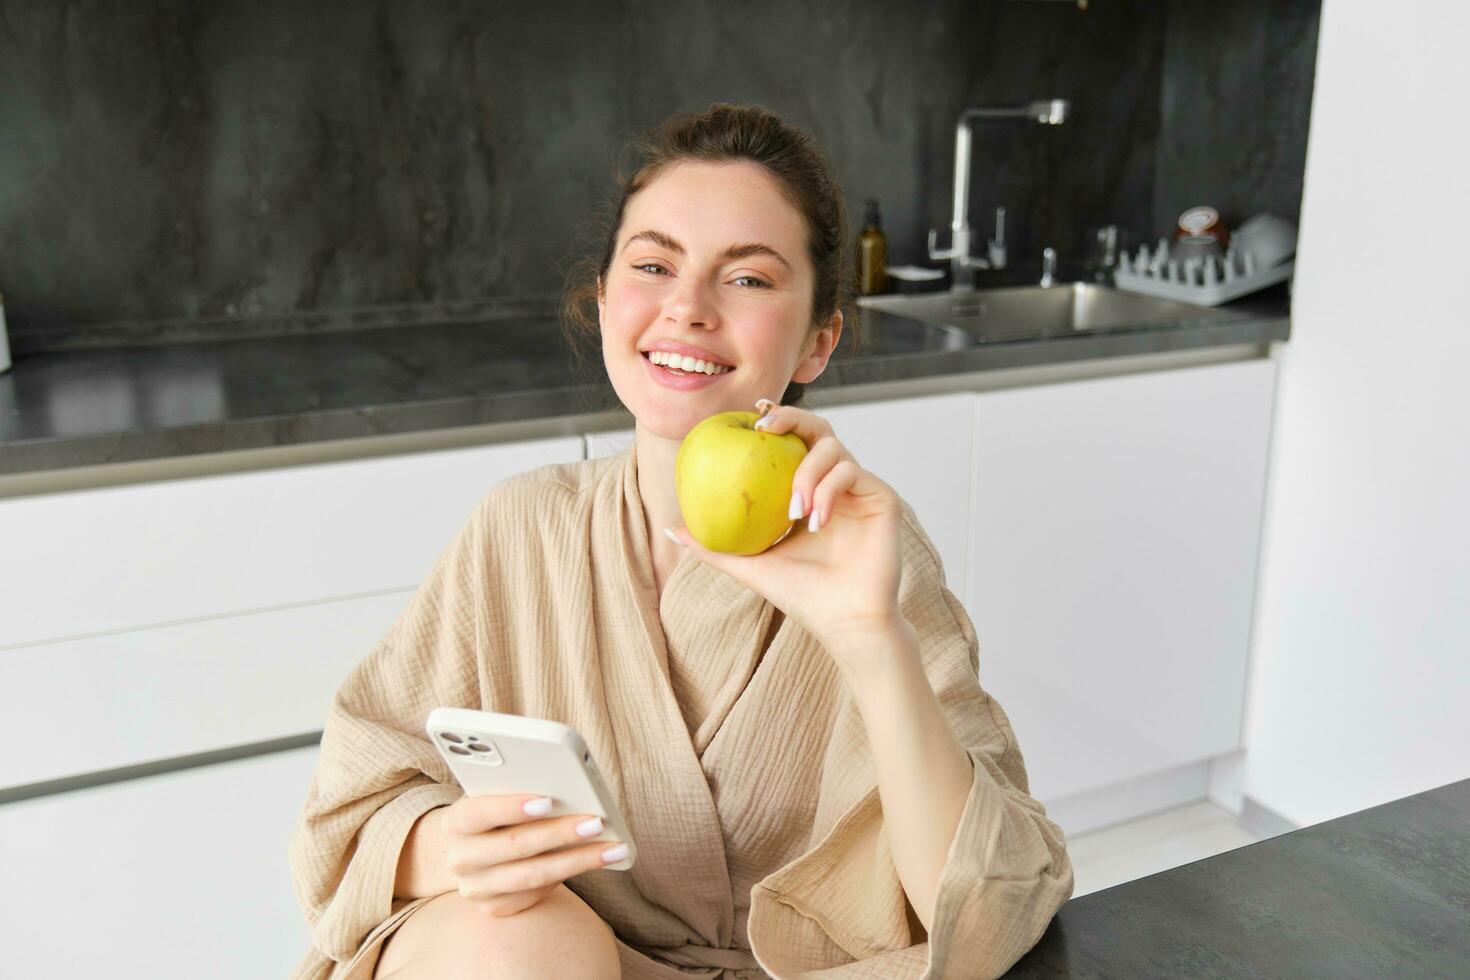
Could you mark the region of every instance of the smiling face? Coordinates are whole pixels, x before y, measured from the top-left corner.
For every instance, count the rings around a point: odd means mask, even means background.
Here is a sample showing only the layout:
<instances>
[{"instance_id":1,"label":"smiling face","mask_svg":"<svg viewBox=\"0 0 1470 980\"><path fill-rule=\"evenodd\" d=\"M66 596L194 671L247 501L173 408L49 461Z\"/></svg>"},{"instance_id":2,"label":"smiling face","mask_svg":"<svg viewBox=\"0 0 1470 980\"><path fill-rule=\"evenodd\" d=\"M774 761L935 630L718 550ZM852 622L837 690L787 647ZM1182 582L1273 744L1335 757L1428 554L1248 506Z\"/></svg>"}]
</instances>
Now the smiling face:
<instances>
[{"instance_id":1,"label":"smiling face","mask_svg":"<svg viewBox=\"0 0 1470 980\"><path fill-rule=\"evenodd\" d=\"M808 255L806 222L762 165L746 161L682 162L671 165L628 200L598 301L603 358L618 397L642 427L663 438L678 440L699 421L719 411L752 410L759 397L778 402L789 381L807 382L820 375L841 330L841 313L815 334L811 328L815 270ZM677 365L659 366L675 354L682 356Z\"/></svg>"}]
</instances>

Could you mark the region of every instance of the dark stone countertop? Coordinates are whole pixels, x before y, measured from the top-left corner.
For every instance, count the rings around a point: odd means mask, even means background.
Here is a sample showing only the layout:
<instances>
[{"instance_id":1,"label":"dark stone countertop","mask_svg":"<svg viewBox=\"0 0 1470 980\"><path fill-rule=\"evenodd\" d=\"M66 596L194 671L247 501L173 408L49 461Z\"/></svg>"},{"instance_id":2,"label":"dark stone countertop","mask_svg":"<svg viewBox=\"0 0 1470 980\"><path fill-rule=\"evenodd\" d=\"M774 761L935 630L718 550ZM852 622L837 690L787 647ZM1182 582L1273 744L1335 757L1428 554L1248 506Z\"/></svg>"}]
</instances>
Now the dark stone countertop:
<instances>
[{"instance_id":1,"label":"dark stone countertop","mask_svg":"<svg viewBox=\"0 0 1470 980\"><path fill-rule=\"evenodd\" d=\"M66 335L12 337L14 365L0 376L0 476L223 452L596 413L619 408L595 350L589 363L577 364L563 338L553 305L517 302L435 318L420 311L388 318L306 317L293 321L78 329ZM1239 344L1265 344L1289 337L1289 299L1284 284L1214 309L1217 318L1049 334L1005 333L961 347L944 330L869 309L859 311L864 341L855 354L846 330L836 356L809 392L865 383L933 379L946 375Z\"/></svg>"},{"instance_id":2,"label":"dark stone countertop","mask_svg":"<svg viewBox=\"0 0 1470 980\"><path fill-rule=\"evenodd\" d=\"M1020 978L1278 978L1470 977L1470 778L1077 898L1062 907L1038 943L1005 976Z\"/></svg>"}]
</instances>

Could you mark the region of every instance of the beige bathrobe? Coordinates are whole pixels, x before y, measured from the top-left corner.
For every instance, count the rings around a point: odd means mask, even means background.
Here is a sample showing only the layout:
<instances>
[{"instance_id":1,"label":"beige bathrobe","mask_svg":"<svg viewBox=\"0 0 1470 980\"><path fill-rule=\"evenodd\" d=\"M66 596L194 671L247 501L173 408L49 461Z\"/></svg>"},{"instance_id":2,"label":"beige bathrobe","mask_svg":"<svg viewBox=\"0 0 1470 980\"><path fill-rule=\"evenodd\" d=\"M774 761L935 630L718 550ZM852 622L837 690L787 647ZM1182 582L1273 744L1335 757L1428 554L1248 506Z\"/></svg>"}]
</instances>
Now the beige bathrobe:
<instances>
[{"instance_id":1,"label":"beige bathrobe","mask_svg":"<svg viewBox=\"0 0 1470 980\"><path fill-rule=\"evenodd\" d=\"M329 708L318 765L288 854L293 886L311 929L312 947L293 976L299 980L368 980L387 936L427 899L394 899L392 892L401 845L416 818L463 795L423 732L428 712L443 704L555 719L577 728L590 746L639 848L631 871L593 870L565 882L616 932L625 980L796 978L832 980L998 976L1033 945L1074 888L1063 832L1029 794L1023 759L1007 715L977 682L977 639L962 605L945 586L937 553L906 505L901 528L901 610L919 635L925 669L951 726L974 764L973 782L945 864L930 936L912 911L893 863L864 725L846 683L815 639L758 595L685 551L658 596L636 474L636 451L614 457L541 467L491 487L382 641L349 673Z\"/></svg>"}]
</instances>

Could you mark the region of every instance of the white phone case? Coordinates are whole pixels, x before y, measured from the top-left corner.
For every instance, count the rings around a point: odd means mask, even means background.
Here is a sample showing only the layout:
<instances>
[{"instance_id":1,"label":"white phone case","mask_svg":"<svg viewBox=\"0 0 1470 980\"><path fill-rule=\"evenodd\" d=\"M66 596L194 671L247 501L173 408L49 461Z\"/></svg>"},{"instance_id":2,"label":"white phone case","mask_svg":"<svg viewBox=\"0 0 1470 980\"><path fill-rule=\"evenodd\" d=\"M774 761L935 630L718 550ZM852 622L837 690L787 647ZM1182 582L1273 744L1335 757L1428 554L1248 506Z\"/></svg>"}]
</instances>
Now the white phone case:
<instances>
[{"instance_id":1,"label":"white phone case","mask_svg":"<svg viewBox=\"0 0 1470 980\"><path fill-rule=\"evenodd\" d=\"M620 841L628 844L629 857L604 867L609 870L629 870L635 862L638 851L612 795L607 788L583 739L574 728L555 721L471 709L440 707L430 712L426 727L429 737L468 795L529 793L550 797L554 802L549 816L584 814L601 816L604 820L604 833L569 847L597 840Z\"/></svg>"}]
</instances>

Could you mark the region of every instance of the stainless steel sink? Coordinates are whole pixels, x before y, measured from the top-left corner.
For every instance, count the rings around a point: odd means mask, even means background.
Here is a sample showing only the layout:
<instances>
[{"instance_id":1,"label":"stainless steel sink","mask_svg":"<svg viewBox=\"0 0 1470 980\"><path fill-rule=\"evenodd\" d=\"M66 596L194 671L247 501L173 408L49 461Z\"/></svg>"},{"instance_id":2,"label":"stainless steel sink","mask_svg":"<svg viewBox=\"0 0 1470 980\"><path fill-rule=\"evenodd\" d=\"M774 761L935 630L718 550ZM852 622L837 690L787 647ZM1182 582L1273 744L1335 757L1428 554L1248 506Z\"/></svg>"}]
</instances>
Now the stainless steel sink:
<instances>
[{"instance_id":1,"label":"stainless steel sink","mask_svg":"<svg viewBox=\"0 0 1470 980\"><path fill-rule=\"evenodd\" d=\"M1123 291L1101 285L1077 282L1044 287L1037 285L983 289L969 292L862 297L858 302L864 307L928 323L959 329L981 341L1141 327L1169 323L1228 318L1231 314L1208 307Z\"/></svg>"}]
</instances>

